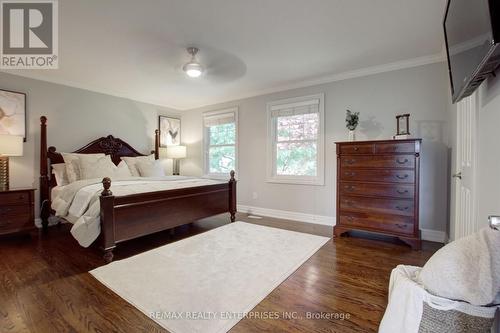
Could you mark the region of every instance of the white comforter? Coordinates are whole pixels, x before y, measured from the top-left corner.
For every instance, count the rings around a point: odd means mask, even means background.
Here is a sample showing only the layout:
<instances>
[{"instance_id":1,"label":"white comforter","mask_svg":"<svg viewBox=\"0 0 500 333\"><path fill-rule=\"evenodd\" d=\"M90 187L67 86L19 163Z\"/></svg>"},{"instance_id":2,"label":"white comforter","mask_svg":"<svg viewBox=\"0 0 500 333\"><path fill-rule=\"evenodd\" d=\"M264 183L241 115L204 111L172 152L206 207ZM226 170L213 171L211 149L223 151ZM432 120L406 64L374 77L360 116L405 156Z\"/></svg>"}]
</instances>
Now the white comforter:
<instances>
[{"instance_id":1,"label":"white comforter","mask_svg":"<svg viewBox=\"0 0 500 333\"><path fill-rule=\"evenodd\" d=\"M56 216L61 217L72 223L71 233L81 246L88 247L96 240L100 233L100 207L99 196L103 189L101 178L74 182L61 189L57 197L53 199L52 207L56 212ZM178 176L166 176L168 177L150 178L138 177L113 180L111 190L115 196L120 196L141 193L207 185L222 183L219 181L209 179L193 178Z\"/></svg>"}]
</instances>

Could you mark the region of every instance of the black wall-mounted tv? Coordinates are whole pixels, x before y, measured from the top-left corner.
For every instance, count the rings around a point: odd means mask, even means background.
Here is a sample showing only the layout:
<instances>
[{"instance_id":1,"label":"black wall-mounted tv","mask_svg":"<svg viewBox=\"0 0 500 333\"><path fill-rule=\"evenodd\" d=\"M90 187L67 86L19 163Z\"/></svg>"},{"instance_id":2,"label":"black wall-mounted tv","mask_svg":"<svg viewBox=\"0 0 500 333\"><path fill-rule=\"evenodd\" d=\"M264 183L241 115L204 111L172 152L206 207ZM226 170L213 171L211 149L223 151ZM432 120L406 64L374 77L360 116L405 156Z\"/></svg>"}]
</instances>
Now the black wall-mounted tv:
<instances>
[{"instance_id":1,"label":"black wall-mounted tv","mask_svg":"<svg viewBox=\"0 0 500 333\"><path fill-rule=\"evenodd\" d=\"M499 13L500 1L496 0L448 0L443 26L445 35L453 104L473 93L487 77L494 73L500 63L500 17Z\"/></svg>"}]
</instances>

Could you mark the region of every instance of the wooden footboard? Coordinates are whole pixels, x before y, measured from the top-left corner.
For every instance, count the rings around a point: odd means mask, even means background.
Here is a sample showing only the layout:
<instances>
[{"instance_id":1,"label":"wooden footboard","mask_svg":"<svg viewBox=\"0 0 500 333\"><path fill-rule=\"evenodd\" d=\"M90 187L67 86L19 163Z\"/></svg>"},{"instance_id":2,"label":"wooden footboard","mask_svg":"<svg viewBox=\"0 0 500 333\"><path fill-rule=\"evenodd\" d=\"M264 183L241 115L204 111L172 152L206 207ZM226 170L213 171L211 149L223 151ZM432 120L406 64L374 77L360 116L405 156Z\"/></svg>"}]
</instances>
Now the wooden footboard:
<instances>
[{"instance_id":1,"label":"wooden footboard","mask_svg":"<svg viewBox=\"0 0 500 333\"><path fill-rule=\"evenodd\" d=\"M234 171L231 171L231 178L227 183L144 193L115 197L110 190L111 182L109 178L103 178L103 190L100 197L101 213L101 245L104 252L104 258L107 263L113 260L112 252L117 243L132 239L193 222L200 219L223 213L230 212L230 220L234 223L236 211L236 181L234 177Z\"/></svg>"}]
</instances>

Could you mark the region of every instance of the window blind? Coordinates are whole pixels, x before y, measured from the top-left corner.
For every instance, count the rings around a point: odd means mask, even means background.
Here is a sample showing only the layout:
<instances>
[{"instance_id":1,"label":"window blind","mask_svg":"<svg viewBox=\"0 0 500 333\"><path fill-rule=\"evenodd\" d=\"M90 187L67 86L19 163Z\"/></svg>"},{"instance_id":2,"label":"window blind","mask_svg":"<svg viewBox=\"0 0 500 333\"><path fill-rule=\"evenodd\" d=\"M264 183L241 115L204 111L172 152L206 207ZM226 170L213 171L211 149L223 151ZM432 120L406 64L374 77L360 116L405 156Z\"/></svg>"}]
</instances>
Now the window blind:
<instances>
[{"instance_id":1,"label":"window blind","mask_svg":"<svg viewBox=\"0 0 500 333\"><path fill-rule=\"evenodd\" d=\"M310 100L296 103L285 104L281 105L275 105L271 107L271 117L281 117L299 115L304 114L319 113L319 109L320 101L319 99L314 99Z\"/></svg>"},{"instance_id":2,"label":"window blind","mask_svg":"<svg viewBox=\"0 0 500 333\"><path fill-rule=\"evenodd\" d=\"M235 123L236 119L235 114L234 112L230 112L226 113L223 113L214 115L210 115L204 116L204 126L206 127L210 127L225 124L231 123Z\"/></svg>"}]
</instances>

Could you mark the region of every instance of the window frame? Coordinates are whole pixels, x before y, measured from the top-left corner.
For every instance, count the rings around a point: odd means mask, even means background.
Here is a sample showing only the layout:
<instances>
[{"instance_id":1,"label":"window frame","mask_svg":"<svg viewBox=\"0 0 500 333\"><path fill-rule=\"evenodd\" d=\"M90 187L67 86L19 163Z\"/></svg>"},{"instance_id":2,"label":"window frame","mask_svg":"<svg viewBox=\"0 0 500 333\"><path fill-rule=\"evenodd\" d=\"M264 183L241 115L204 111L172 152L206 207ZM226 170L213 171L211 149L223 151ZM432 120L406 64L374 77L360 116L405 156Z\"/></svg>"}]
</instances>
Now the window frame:
<instances>
[{"instance_id":1,"label":"window frame","mask_svg":"<svg viewBox=\"0 0 500 333\"><path fill-rule=\"evenodd\" d=\"M278 100L267 103L267 173L266 182L271 183L309 185L324 186L324 170L325 156L324 149L325 145L324 141L325 137L324 130L325 126L324 105L324 93L310 95ZM311 176L276 175L276 161L277 160L276 149L278 143L276 134L277 118L272 116L272 109L283 105L283 109L291 104L298 104L311 101L312 100L319 100L318 111L319 109L319 121L317 143L317 176ZM315 141L313 140L300 140L300 142Z\"/></svg>"},{"instance_id":2,"label":"window frame","mask_svg":"<svg viewBox=\"0 0 500 333\"><path fill-rule=\"evenodd\" d=\"M239 140L238 117L238 107L232 107L214 111L203 112L202 117L203 144L203 178L217 179L224 180L229 180L230 176L229 173L211 173L209 166L209 148L211 147L209 144L209 127L205 127L205 118L208 117L217 115L230 113L234 113L235 125L235 141L234 145L235 149L235 166L234 170L237 175L238 173L238 152ZM234 146L232 145L214 145L217 146Z\"/></svg>"}]
</instances>

